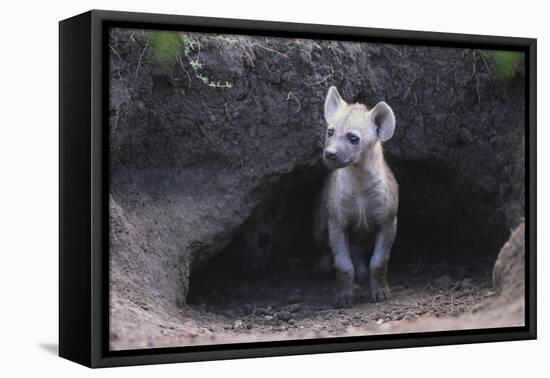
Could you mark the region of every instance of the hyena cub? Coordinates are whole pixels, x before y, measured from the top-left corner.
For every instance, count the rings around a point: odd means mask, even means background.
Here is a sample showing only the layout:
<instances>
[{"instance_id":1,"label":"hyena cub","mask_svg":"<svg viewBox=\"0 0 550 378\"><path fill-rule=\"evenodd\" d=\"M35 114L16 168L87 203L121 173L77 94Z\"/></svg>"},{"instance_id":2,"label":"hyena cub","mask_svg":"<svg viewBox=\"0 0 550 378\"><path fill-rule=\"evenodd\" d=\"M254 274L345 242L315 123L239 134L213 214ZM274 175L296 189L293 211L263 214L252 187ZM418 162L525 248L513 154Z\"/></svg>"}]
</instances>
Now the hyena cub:
<instances>
[{"instance_id":1,"label":"hyena cub","mask_svg":"<svg viewBox=\"0 0 550 378\"><path fill-rule=\"evenodd\" d=\"M330 246L337 277L337 285L333 304L337 307L347 307L353 304L354 281L363 279L368 274L365 262L368 236L374 236L374 249L369 264L370 292L373 299L377 301L388 299L390 295L387 279L387 267L397 227L398 185L384 158L381 142L387 141L392 137L395 127L395 119L392 109L383 101L370 110L362 104L348 104L340 96L336 88L330 87L325 102L324 113L328 126L323 157L326 165L332 170L324 184L315 216L314 235L319 246Z\"/></svg>"}]
</instances>

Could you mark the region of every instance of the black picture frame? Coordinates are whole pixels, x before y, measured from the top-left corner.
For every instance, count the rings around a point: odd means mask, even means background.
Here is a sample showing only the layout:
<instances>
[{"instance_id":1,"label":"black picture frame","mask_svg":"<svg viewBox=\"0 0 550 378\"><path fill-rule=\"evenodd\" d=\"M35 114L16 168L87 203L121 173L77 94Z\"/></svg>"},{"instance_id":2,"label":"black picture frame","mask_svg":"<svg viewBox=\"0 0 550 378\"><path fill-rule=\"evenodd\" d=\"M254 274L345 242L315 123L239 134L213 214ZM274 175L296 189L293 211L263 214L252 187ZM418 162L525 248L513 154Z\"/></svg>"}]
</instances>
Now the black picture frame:
<instances>
[{"instance_id":1,"label":"black picture frame","mask_svg":"<svg viewBox=\"0 0 550 378\"><path fill-rule=\"evenodd\" d=\"M536 338L536 62L536 39L410 31L213 18L93 10L59 22L59 78L60 169L59 280L59 356L90 367L98 367L210 360L395 348L532 339ZM155 29L216 32L223 33L397 43L455 47L496 48L526 52L526 74L526 187L526 323L525 327L469 330L286 341L115 351L109 351L108 344L108 164L107 153L108 129L107 44L107 32L110 26Z\"/></svg>"}]
</instances>

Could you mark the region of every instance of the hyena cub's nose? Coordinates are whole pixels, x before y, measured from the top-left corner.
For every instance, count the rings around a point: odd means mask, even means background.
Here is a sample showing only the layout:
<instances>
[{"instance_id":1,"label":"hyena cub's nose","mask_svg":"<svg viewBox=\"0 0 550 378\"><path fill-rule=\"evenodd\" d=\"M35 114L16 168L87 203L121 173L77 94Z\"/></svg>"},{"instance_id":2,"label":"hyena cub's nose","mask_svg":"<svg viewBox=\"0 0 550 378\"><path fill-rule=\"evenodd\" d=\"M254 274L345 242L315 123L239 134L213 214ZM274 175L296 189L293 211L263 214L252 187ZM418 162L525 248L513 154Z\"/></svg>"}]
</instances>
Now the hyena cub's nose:
<instances>
[{"instance_id":1,"label":"hyena cub's nose","mask_svg":"<svg viewBox=\"0 0 550 378\"><path fill-rule=\"evenodd\" d=\"M337 151L333 150L328 150L328 149L324 151L324 155L326 159L331 160L332 160L336 159L337 155Z\"/></svg>"}]
</instances>

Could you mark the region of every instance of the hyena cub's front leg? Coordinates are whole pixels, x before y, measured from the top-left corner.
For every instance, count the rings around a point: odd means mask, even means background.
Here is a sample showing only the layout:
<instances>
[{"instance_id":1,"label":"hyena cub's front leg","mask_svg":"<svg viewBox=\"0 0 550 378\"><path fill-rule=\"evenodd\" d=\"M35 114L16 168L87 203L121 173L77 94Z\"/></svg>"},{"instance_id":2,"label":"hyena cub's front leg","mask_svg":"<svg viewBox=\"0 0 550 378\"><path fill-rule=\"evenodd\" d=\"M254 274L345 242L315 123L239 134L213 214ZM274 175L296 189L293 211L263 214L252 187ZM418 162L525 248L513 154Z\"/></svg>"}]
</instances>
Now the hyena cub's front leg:
<instances>
[{"instance_id":1,"label":"hyena cub's front leg","mask_svg":"<svg viewBox=\"0 0 550 378\"><path fill-rule=\"evenodd\" d=\"M349 307L353 304L354 270L354 266L350 255L349 242L348 237L344 229L338 225L332 222L329 222L329 241L331 250L333 255L334 265L336 272L336 291L334 296L333 305L336 307Z\"/></svg>"},{"instance_id":2,"label":"hyena cub's front leg","mask_svg":"<svg viewBox=\"0 0 550 378\"><path fill-rule=\"evenodd\" d=\"M377 231L375 237L375 244L374 251L370 260L370 291L373 301L382 301L390 298L391 294L388 284L387 275L388 265L392 245L395 238L397 227L397 217L394 217L392 220L380 226Z\"/></svg>"}]
</instances>

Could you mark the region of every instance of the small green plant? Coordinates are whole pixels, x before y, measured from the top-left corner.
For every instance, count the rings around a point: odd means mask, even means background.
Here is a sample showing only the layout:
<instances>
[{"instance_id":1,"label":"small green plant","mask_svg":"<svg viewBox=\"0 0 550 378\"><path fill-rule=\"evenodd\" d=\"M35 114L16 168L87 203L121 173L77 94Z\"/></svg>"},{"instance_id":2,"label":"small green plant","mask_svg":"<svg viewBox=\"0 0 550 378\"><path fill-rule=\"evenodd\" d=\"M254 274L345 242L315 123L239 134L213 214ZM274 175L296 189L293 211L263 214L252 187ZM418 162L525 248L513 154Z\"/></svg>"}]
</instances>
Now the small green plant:
<instances>
[{"instance_id":1,"label":"small green plant","mask_svg":"<svg viewBox=\"0 0 550 378\"><path fill-rule=\"evenodd\" d=\"M213 80L207 77L203 72L205 65L197 58L191 59L192 53L197 49L200 51L199 41L187 34L183 33L164 31L150 31L150 42L153 60L159 65L165 67L172 67L178 63L182 63L181 59L186 59L193 69L196 78L208 86L215 88L232 88L233 84L228 81Z\"/></svg>"},{"instance_id":2,"label":"small green plant","mask_svg":"<svg viewBox=\"0 0 550 378\"><path fill-rule=\"evenodd\" d=\"M203 64L201 63L197 60L190 60L189 62L192 67L195 71L201 70L203 68Z\"/></svg>"},{"instance_id":3,"label":"small green plant","mask_svg":"<svg viewBox=\"0 0 550 378\"><path fill-rule=\"evenodd\" d=\"M183 45L183 55L184 57L188 57L193 50L198 46L198 42L186 34L182 33L179 34Z\"/></svg>"},{"instance_id":4,"label":"small green plant","mask_svg":"<svg viewBox=\"0 0 550 378\"><path fill-rule=\"evenodd\" d=\"M200 72L205 66L197 60L191 60L190 63L195 73L196 78L197 78L210 87L217 88L232 88L233 84L228 81L221 82L223 81L216 81L212 80Z\"/></svg>"},{"instance_id":5,"label":"small green plant","mask_svg":"<svg viewBox=\"0 0 550 378\"><path fill-rule=\"evenodd\" d=\"M517 74L519 70L522 59L522 53L518 52L510 51L488 51L488 54L491 58L493 62L495 75L498 80L504 83L510 82Z\"/></svg>"},{"instance_id":6,"label":"small green plant","mask_svg":"<svg viewBox=\"0 0 550 378\"><path fill-rule=\"evenodd\" d=\"M210 87L219 88L232 88L232 83L228 81L223 81L225 82L219 81L213 81L211 80L207 77L199 73L196 73L196 77L204 83Z\"/></svg>"}]
</instances>

